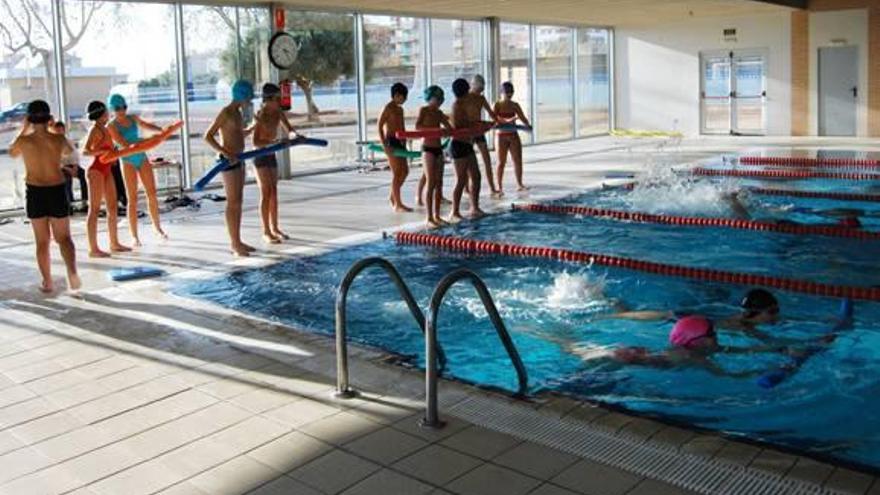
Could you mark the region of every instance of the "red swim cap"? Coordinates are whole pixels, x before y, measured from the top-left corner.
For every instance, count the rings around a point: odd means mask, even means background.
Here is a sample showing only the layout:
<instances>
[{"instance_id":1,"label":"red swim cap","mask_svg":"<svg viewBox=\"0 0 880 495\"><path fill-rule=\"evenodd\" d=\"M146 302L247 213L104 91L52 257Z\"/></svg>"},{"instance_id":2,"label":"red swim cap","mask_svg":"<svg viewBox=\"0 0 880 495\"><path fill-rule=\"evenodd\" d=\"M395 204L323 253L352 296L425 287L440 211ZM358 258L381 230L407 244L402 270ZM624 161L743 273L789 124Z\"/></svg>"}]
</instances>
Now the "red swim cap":
<instances>
[{"instance_id":1,"label":"red swim cap","mask_svg":"<svg viewBox=\"0 0 880 495\"><path fill-rule=\"evenodd\" d=\"M840 219L838 223L840 226L852 228L860 228L862 225L858 217L854 216L848 216Z\"/></svg>"},{"instance_id":2,"label":"red swim cap","mask_svg":"<svg viewBox=\"0 0 880 495\"><path fill-rule=\"evenodd\" d=\"M669 342L672 346L688 348L695 342L704 337L715 336L714 327L712 321L702 316L695 315L681 318L675 324L669 336Z\"/></svg>"}]
</instances>

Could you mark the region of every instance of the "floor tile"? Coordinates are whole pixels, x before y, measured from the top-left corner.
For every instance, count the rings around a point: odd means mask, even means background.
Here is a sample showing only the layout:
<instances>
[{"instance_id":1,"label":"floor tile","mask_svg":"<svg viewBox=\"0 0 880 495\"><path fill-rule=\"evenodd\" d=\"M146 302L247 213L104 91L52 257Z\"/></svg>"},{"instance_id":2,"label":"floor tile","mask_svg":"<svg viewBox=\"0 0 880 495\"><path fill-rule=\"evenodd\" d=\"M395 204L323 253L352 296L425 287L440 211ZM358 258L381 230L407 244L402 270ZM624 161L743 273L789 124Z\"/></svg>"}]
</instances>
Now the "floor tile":
<instances>
[{"instance_id":1,"label":"floor tile","mask_svg":"<svg viewBox=\"0 0 880 495\"><path fill-rule=\"evenodd\" d=\"M551 480L553 483L579 493L594 495L623 495L637 485L641 478L621 470L589 461L581 460L568 468Z\"/></svg>"},{"instance_id":2,"label":"floor tile","mask_svg":"<svg viewBox=\"0 0 880 495\"><path fill-rule=\"evenodd\" d=\"M426 494L432 491L433 487L423 483L413 478L408 477L387 469L383 469L344 491L342 495L419 495Z\"/></svg>"},{"instance_id":3,"label":"floor tile","mask_svg":"<svg viewBox=\"0 0 880 495\"><path fill-rule=\"evenodd\" d=\"M331 495L338 493L363 480L373 473L379 470L380 466L369 461L338 450L335 450L292 471L289 475L294 478L305 483L310 486Z\"/></svg>"},{"instance_id":4,"label":"floor tile","mask_svg":"<svg viewBox=\"0 0 880 495\"><path fill-rule=\"evenodd\" d=\"M441 444L445 446L468 454L488 460L493 458L517 445L520 441L510 436L499 433L481 427L473 426L456 433L443 440Z\"/></svg>"},{"instance_id":5,"label":"floor tile","mask_svg":"<svg viewBox=\"0 0 880 495\"><path fill-rule=\"evenodd\" d=\"M247 495L322 495L322 493L294 479L287 476L282 476L267 483L248 493Z\"/></svg>"},{"instance_id":6,"label":"floor tile","mask_svg":"<svg viewBox=\"0 0 880 495\"><path fill-rule=\"evenodd\" d=\"M299 432L290 432L278 438L247 453L248 456L282 473L286 473L330 451L332 446Z\"/></svg>"},{"instance_id":7,"label":"floor tile","mask_svg":"<svg viewBox=\"0 0 880 495\"><path fill-rule=\"evenodd\" d=\"M440 486L445 485L454 479L482 464L481 460L438 445L432 445L410 456L404 458L393 465L394 469L398 470L424 481Z\"/></svg>"},{"instance_id":8,"label":"floor tile","mask_svg":"<svg viewBox=\"0 0 880 495\"><path fill-rule=\"evenodd\" d=\"M524 495L541 484L540 480L523 475L509 469L492 464L484 464L444 486L451 491L465 495Z\"/></svg>"},{"instance_id":9,"label":"floor tile","mask_svg":"<svg viewBox=\"0 0 880 495\"><path fill-rule=\"evenodd\" d=\"M579 459L575 456L530 442L524 442L493 459L493 463L502 465L517 471L543 480L551 478L564 470Z\"/></svg>"},{"instance_id":10,"label":"floor tile","mask_svg":"<svg viewBox=\"0 0 880 495\"><path fill-rule=\"evenodd\" d=\"M361 416L345 411L307 424L299 428L300 431L326 442L336 445L343 445L354 439L364 436L381 428L381 424L368 420Z\"/></svg>"},{"instance_id":11,"label":"floor tile","mask_svg":"<svg viewBox=\"0 0 880 495\"><path fill-rule=\"evenodd\" d=\"M363 457L384 465L389 465L406 456L428 445L426 441L419 438L402 432L393 428L386 427L355 440L346 445L346 448Z\"/></svg>"},{"instance_id":12,"label":"floor tile","mask_svg":"<svg viewBox=\"0 0 880 495\"><path fill-rule=\"evenodd\" d=\"M187 480L194 486L211 495L238 495L246 493L263 485L268 481L276 478L280 473L246 456L240 456Z\"/></svg>"}]
</instances>

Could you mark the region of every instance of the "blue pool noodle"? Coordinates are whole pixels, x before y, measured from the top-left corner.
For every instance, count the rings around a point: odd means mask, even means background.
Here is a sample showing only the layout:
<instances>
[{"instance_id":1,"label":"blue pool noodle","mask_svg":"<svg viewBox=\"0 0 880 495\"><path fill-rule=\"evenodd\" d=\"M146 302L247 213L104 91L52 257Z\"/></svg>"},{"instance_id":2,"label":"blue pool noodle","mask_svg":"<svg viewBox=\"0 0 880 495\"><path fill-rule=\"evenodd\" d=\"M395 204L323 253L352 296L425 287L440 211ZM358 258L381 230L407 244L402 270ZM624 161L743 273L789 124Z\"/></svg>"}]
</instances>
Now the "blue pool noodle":
<instances>
[{"instance_id":1,"label":"blue pool noodle","mask_svg":"<svg viewBox=\"0 0 880 495\"><path fill-rule=\"evenodd\" d=\"M506 131L514 131L533 132L531 127L519 124L513 124L507 123L509 124L499 124L495 126L495 130Z\"/></svg>"},{"instance_id":2,"label":"blue pool noodle","mask_svg":"<svg viewBox=\"0 0 880 495\"><path fill-rule=\"evenodd\" d=\"M244 152L238 155L238 159L243 161L277 152L292 146L303 145L308 145L325 147L329 144L326 140L313 138L300 138L288 141L284 141L265 147ZM229 163L225 157L217 160L213 166L195 183L194 188L197 192L203 190L217 175L228 167Z\"/></svg>"},{"instance_id":3,"label":"blue pool noodle","mask_svg":"<svg viewBox=\"0 0 880 495\"><path fill-rule=\"evenodd\" d=\"M796 372L808 359L826 349L828 345L814 345L806 348L799 356L792 359L784 365L776 369L766 372L758 378L757 383L760 387L767 389L773 388L777 385ZM827 333L830 336L841 330L845 329L851 325L853 314L853 304L851 300L845 298L842 302L837 322Z\"/></svg>"},{"instance_id":4,"label":"blue pool noodle","mask_svg":"<svg viewBox=\"0 0 880 495\"><path fill-rule=\"evenodd\" d=\"M165 274L164 270L156 267L146 266L136 266L132 267L111 269L108 274L109 278L113 281L128 281L161 276Z\"/></svg>"}]
</instances>

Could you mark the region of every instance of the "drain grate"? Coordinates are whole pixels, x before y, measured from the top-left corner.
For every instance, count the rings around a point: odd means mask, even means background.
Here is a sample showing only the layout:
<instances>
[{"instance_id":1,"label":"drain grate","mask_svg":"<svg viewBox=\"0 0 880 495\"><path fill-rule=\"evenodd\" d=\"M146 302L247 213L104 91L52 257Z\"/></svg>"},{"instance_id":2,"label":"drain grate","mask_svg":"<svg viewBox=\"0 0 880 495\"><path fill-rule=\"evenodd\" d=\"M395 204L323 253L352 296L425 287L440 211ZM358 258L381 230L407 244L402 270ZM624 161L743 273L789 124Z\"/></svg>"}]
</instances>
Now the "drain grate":
<instances>
[{"instance_id":1,"label":"drain grate","mask_svg":"<svg viewBox=\"0 0 880 495\"><path fill-rule=\"evenodd\" d=\"M551 416L526 407L506 404L484 397L470 397L447 409L449 414L480 426L630 472L646 478L662 481L681 488L705 494L746 495L843 495L842 492L825 488L813 483L785 478L779 475L718 460L712 460L700 455L681 452L675 447L595 425L589 425L574 419Z\"/></svg>"}]
</instances>

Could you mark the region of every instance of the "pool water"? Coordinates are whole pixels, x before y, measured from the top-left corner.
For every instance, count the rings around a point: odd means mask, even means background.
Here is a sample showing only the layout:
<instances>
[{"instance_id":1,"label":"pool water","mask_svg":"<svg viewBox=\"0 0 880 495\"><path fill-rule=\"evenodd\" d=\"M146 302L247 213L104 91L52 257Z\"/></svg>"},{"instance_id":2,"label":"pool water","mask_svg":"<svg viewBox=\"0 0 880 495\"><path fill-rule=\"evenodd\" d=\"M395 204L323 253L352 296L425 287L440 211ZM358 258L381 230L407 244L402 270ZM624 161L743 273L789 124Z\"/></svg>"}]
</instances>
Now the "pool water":
<instances>
[{"instance_id":1,"label":"pool water","mask_svg":"<svg viewBox=\"0 0 880 495\"><path fill-rule=\"evenodd\" d=\"M424 309L433 288L443 275L461 266L474 270L485 280L529 372L530 392L556 391L686 423L880 469L880 385L877 381L880 304L856 302L855 325L783 383L770 391L757 386L755 379L717 376L695 367L662 370L580 358L571 353L572 346L600 353L621 346L643 346L658 352L666 349L670 321L644 322L605 318L619 308L691 311L718 318L736 313L746 287L673 278L624 270L547 260L458 254L421 246L402 246L386 239L310 257L297 258L261 269L243 270L212 279L189 282L175 289L178 293L203 299L326 335L332 333L336 287L351 264L366 256L383 256L396 265ZM441 229L439 234L620 255L660 262L806 279L826 283L872 286L880 279L876 242L825 237L786 235L724 229L674 227L515 211ZM516 391L516 375L473 289L463 284L451 289L438 319L438 336L448 358L447 376ZM424 340L406 307L381 269L369 269L356 281L349 296L349 334L353 340L408 357L422 367ZM730 215L712 194L744 185L759 185L749 181L703 181L683 185L679 179L648 203L625 190L598 191L567 198L563 202L643 211L712 216ZM783 320L762 330L787 339L811 339L826 333L841 301L778 291ZM719 355L713 360L728 372L764 371L787 362L778 352ZM776 204L823 209L823 200L749 196L750 207L785 214ZM721 344L748 346L760 343L742 334L720 331ZM799 189L831 188L853 191L866 186L799 181ZM683 201L681 187L699 190L702 198ZM801 213L798 221L818 223L828 220ZM846 205L873 210L872 204Z\"/></svg>"}]
</instances>

